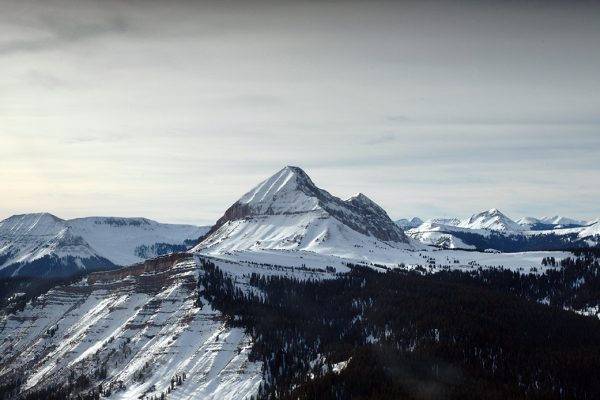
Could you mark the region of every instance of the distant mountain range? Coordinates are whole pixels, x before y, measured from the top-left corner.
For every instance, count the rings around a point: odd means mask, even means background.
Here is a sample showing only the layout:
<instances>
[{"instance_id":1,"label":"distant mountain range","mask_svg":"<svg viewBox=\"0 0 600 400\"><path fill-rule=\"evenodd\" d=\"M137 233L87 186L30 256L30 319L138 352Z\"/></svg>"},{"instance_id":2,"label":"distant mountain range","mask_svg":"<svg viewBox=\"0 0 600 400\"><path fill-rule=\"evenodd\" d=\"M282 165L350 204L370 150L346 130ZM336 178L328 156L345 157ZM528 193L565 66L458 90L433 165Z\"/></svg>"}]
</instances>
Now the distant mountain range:
<instances>
[{"instance_id":1,"label":"distant mountain range","mask_svg":"<svg viewBox=\"0 0 600 400\"><path fill-rule=\"evenodd\" d=\"M586 247L597 247L600 243L600 224L598 220L590 221L581 221L560 216L536 218L526 217L514 221L497 209L491 209L474 215L465 220L453 219L434 219L428 220L418 226L407 230L407 234L425 244L447 248L482 250L487 250L491 249L505 252L543 250L556 250Z\"/></svg>"},{"instance_id":2,"label":"distant mountain range","mask_svg":"<svg viewBox=\"0 0 600 400\"><path fill-rule=\"evenodd\" d=\"M15 215L0 222L0 276L67 276L82 270L96 270L128 265L168 253L186 251L195 245L193 252L219 256L243 252L309 252L313 254L374 262L404 262L407 253L402 251L427 250L427 246L450 249L509 252L561 250L600 246L600 224L599 220L586 222L560 216L537 218L527 217L514 221L497 209L483 211L463 220L455 218L441 218L424 221L417 217L392 221L384 209L362 193L343 200L316 186L307 174L299 167L287 166L256 186L227 209L222 217L211 228L189 225L163 224L143 218L92 217L64 220L47 213Z\"/></svg>"},{"instance_id":3,"label":"distant mountain range","mask_svg":"<svg viewBox=\"0 0 600 400\"><path fill-rule=\"evenodd\" d=\"M67 276L82 270L106 269L138 262L175 251L182 251L197 243L198 239L207 232L208 228L189 225L165 224L142 218L93 217L64 220L48 213L32 213L12 216L0 222L0 277L13 276L44 276L48 277Z\"/></svg>"}]
</instances>

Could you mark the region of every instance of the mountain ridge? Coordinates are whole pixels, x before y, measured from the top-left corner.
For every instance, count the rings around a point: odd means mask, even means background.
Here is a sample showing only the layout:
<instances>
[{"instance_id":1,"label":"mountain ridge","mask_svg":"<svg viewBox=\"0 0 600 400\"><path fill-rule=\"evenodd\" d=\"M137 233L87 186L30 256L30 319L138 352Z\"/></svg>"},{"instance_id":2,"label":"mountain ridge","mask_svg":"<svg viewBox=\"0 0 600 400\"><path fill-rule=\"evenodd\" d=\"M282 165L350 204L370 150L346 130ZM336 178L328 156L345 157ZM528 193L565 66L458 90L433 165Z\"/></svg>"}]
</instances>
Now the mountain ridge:
<instances>
[{"instance_id":1,"label":"mountain ridge","mask_svg":"<svg viewBox=\"0 0 600 400\"><path fill-rule=\"evenodd\" d=\"M46 212L25 214L17 214L0 221L0 276L61 276L70 275L81 270L104 268L113 268L118 265L127 265L168 252L185 250L184 244L186 240L196 240L206 232L207 228L190 225L162 224L145 218L99 217L86 217L66 220Z\"/></svg>"},{"instance_id":2,"label":"mountain ridge","mask_svg":"<svg viewBox=\"0 0 600 400\"><path fill-rule=\"evenodd\" d=\"M315 212L320 213L325 212L337 218L357 232L385 241L404 242L408 241L402 230L396 226L383 209L365 195L361 193L342 201L325 190L318 188L301 168L292 166L286 166L274 175L258 184L227 209L224 214L209 231L209 235L217 230L227 222L253 216L285 215ZM355 222L351 218L359 221Z\"/></svg>"}]
</instances>

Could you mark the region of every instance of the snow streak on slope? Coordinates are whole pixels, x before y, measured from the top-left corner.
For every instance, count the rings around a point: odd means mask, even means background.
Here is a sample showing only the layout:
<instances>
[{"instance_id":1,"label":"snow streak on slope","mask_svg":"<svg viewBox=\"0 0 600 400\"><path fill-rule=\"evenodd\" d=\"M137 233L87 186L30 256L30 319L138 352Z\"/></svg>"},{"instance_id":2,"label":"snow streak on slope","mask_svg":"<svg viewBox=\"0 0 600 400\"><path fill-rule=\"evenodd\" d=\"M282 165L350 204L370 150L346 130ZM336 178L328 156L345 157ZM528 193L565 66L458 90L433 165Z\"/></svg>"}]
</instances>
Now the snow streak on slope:
<instances>
[{"instance_id":1,"label":"snow streak on slope","mask_svg":"<svg viewBox=\"0 0 600 400\"><path fill-rule=\"evenodd\" d=\"M260 365L248 362L249 339L241 330L227 328L221 314L205 303L202 309L196 305L198 267L192 258L179 259L171 256L139 266L111 272L92 274L86 282L54 289L16 315L0 319L0 380L7 382L19 374L26 378L22 393L32 393L49 385L65 381L71 374L88 376L96 388L100 383L104 389L112 388L111 398L134 399L166 393L172 377L186 375L186 380L169 395L169 399L243 399L255 393L262 378ZM106 369L106 377L95 374Z\"/></svg>"},{"instance_id":2,"label":"snow streak on slope","mask_svg":"<svg viewBox=\"0 0 600 400\"><path fill-rule=\"evenodd\" d=\"M257 186L239 199L238 203L249 205L253 214L285 214L314 211L320 208L319 203L319 199L311 181L303 173L293 167L286 167L270 178L262 182Z\"/></svg>"}]
</instances>

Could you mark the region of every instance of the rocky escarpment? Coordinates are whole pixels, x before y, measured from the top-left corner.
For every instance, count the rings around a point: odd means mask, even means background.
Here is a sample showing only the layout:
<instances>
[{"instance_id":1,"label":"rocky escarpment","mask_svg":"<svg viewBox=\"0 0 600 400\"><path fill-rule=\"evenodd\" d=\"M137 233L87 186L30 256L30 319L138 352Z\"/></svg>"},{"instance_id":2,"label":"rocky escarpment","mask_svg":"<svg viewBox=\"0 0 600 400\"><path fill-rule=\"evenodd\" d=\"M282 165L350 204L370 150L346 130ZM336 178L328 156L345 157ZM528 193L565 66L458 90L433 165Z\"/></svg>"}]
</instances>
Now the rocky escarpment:
<instances>
[{"instance_id":1,"label":"rocky escarpment","mask_svg":"<svg viewBox=\"0 0 600 400\"><path fill-rule=\"evenodd\" d=\"M223 216L217 220L217 222L211 228L205 236L206 237L210 235L216 231L222 226L226 223L230 221L242 219L252 215L252 211L249 205L237 202L236 202L226 210Z\"/></svg>"},{"instance_id":2,"label":"rocky escarpment","mask_svg":"<svg viewBox=\"0 0 600 400\"><path fill-rule=\"evenodd\" d=\"M223 316L198 294L198 275L202 273L192 255L176 254L118 270L94 273L74 284L56 287L28 304L23 311L0 317L0 398L9 399L63 397L76 398L80 395L96 397L100 395L115 399L160 398L169 394L168 399L204 398L209 399L231 399L246 398L256 393L262 377L259 365L248 362L249 339L242 330L229 328Z\"/></svg>"}]
</instances>

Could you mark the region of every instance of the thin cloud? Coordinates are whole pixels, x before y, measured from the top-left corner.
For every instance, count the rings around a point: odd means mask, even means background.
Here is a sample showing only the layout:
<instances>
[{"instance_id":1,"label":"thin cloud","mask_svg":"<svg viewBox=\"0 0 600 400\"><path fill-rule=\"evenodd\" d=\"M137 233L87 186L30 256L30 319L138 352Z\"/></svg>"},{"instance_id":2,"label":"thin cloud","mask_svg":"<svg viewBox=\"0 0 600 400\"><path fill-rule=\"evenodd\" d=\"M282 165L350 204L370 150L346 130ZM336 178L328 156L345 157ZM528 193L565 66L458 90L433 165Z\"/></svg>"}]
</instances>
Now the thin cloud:
<instances>
[{"instance_id":1,"label":"thin cloud","mask_svg":"<svg viewBox=\"0 0 600 400\"><path fill-rule=\"evenodd\" d=\"M120 16L111 17L102 21L95 21L90 23L82 22L68 18L62 17L53 13L52 15L41 15L37 16L37 22L32 23L38 28L42 28L46 33L40 37L15 39L6 41L0 41L0 56L18 53L36 52L50 50L58 48L74 43L108 35L119 34L131 30L131 26L126 19Z\"/></svg>"},{"instance_id":2,"label":"thin cloud","mask_svg":"<svg viewBox=\"0 0 600 400\"><path fill-rule=\"evenodd\" d=\"M386 133L378 135L377 135L373 138L366 141L365 143L369 145L376 145L383 144L395 141L397 138L396 134L390 133Z\"/></svg>"},{"instance_id":3,"label":"thin cloud","mask_svg":"<svg viewBox=\"0 0 600 400\"><path fill-rule=\"evenodd\" d=\"M130 138L130 135L120 134L111 134L97 135L81 134L83 135L72 136L66 137L60 141L62 143L68 145L90 144L97 143L115 143L122 142Z\"/></svg>"},{"instance_id":4,"label":"thin cloud","mask_svg":"<svg viewBox=\"0 0 600 400\"><path fill-rule=\"evenodd\" d=\"M51 90L62 89L73 89L78 86L70 80L64 79L52 74L38 69L34 69L27 72L24 79L26 83L36 86Z\"/></svg>"},{"instance_id":5,"label":"thin cloud","mask_svg":"<svg viewBox=\"0 0 600 400\"><path fill-rule=\"evenodd\" d=\"M300 165L325 189L342 197L361 191L378 200L392 216L466 215L495 206L512 215L528 204L532 215L570 212L574 218L600 215L598 172L600 88L600 26L597 22L598 6L588 3L534 7L515 2L449 4L445 2L281 2L276 5L265 1L227 2L45 1L9 0L0 15L1 90L0 179L9 188L3 196L3 209L24 212L45 207L67 218L77 209L78 214L144 215L155 219L214 220L245 191L287 164Z\"/></svg>"}]
</instances>

